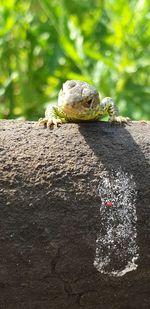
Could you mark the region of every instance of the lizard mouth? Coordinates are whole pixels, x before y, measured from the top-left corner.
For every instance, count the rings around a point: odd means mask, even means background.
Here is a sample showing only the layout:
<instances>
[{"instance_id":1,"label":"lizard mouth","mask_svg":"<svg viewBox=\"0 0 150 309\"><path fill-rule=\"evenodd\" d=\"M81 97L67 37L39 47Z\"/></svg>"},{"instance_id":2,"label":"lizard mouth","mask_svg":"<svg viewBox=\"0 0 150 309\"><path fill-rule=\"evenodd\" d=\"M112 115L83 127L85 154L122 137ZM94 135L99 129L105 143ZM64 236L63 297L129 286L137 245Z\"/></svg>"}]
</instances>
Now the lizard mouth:
<instances>
[{"instance_id":1,"label":"lizard mouth","mask_svg":"<svg viewBox=\"0 0 150 309\"><path fill-rule=\"evenodd\" d=\"M84 106L81 102L77 103L77 102L73 104L66 104L62 106L62 110L67 116L68 117L73 120L89 120L93 119L93 115L95 115L97 111L97 108L93 108L88 105L91 105L91 102L90 102Z\"/></svg>"},{"instance_id":2,"label":"lizard mouth","mask_svg":"<svg viewBox=\"0 0 150 309\"><path fill-rule=\"evenodd\" d=\"M62 107L64 112L67 114L81 114L79 115L85 114L90 111L91 107L90 109L90 106L84 106L83 103L82 105L80 101L79 103L75 102L77 103L66 104L62 106L64 107Z\"/></svg>"}]
</instances>

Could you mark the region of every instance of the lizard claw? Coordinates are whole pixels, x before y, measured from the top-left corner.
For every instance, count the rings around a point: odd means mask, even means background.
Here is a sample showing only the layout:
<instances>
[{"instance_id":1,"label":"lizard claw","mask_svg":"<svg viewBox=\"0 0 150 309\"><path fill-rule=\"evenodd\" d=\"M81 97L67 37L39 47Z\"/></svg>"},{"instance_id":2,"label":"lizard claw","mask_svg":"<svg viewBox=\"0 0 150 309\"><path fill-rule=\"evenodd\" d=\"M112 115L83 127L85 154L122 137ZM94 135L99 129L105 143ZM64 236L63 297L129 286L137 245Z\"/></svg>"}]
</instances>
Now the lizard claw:
<instances>
[{"instance_id":1,"label":"lizard claw","mask_svg":"<svg viewBox=\"0 0 150 309\"><path fill-rule=\"evenodd\" d=\"M62 123L61 119L51 118L40 118L38 122L39 125L43 125L48 128L50 129L54 129L53 128L55 124L58 128L58 125Z\"/></svg>"},{"instance_id":2,"label":"lizard claw","mask_svg":"<svg viewBox=\"0 0 150 309\"><path fill-rule=\"evenodd\" d=\"M38 121L38 125L44 125L44 127L47 126L48 119L46 118L40 118Z\"/></svg>"},{"instance_id":3,"label":"lizard claw","mask_svg":"<svg viewBox=\"0 0 150 309\"><path fill-rule=\"evenodd\" d=\"M111 118L111 122L116 122L120 124L125 124L123 123L128 124L131 122L130 118L126 117L119 116L115 116L112 120Z\"/></svg>"},{"instance_id":4,"label":"lizard claw","mask_svg":"<svg viewBox=\"0 0 150 309\"><path fill-rule=\"evenodd\" d=\"M53 118L53 125L56 125L57 127L61 124L63 123L61 119L59 119Z\"/></svg>"}]
</instances>

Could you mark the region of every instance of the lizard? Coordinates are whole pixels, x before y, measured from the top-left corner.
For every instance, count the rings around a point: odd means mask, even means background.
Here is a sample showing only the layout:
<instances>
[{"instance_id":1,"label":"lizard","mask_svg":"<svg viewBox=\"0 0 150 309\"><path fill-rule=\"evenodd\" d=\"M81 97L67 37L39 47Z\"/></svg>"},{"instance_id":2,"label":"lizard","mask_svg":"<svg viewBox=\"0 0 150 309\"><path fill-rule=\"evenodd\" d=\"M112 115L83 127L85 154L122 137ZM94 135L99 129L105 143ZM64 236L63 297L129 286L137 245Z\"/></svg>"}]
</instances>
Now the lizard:
<instances>
[{"instance_id":1,"label":"lizard","mask_svg":"<svg viewBox=\"0 0 150 309\"><path fill-rule=\"evenodd\" d=\"M105 97L100 101L99 94L95 87L91 85L86 82L78 80L67 80L62 86L62 88L59 93L58 98L58 105L52 105L47 107L45 113L45 117L39 119L39 124L43 124L47 126L47 128L53 128L54 125L58 126L60 124L70 122L79 122L100 121L105 115L109 115L109 121L114 122L123 123L127 123L129 120L129 118L123 117L118 114L118 110L115 103L111 97Z\"/></svg>"}]
</instances>

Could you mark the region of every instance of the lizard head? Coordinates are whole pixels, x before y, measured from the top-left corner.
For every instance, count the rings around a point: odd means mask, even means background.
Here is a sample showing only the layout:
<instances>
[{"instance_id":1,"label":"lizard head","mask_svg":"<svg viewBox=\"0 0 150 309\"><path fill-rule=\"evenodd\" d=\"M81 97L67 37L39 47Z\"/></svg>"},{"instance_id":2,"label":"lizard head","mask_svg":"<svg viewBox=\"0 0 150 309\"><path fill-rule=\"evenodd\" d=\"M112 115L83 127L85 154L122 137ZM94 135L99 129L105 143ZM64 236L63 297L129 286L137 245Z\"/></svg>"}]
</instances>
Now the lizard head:
<instances>
[{"instance_id":1,"label":"lizard head","mask_svg":"<svg viewBox=\"0 0 150 309\"><path fill-rule=\"evenodd\" d=\"M63 84L62 88L59 93L58 100L58 106L61 108L62 112L66 114L68 118L71 117L69 118L80 120L87 120L92 119L93 116L99 108L99 94L97 90L92 86L85 82L77 80L68 80Z\"/></svg>"}]
</instances>

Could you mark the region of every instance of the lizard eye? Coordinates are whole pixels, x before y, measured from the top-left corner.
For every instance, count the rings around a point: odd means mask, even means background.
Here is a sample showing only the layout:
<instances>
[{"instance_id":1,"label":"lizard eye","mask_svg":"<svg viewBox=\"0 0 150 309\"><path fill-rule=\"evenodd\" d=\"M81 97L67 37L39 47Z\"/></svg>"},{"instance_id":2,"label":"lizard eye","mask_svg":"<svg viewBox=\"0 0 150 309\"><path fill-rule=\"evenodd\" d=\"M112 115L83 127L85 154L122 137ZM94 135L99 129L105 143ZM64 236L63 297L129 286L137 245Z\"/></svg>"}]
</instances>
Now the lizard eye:
<instances>
[{"instance_id":1,"label":"lizard eye","mask_svg":"<svg viewBox=\"0 0 150 309\"><path fill-rule=\"evenodd\" d=\"M85 100L84 105L86 107L91 107L92 101L92 99L90 99L86 101Z\"/></svg>"},{"instance_id":2,"label":"lizard eye","mask_svg":"<svg viewBox=\"0 0 150 309\"><path fill-rule=\"evenodd\" d=\"M87 101L88 106L90 106L92 102L92 99L91 99Z\"/></svg>"}]
</instances>

